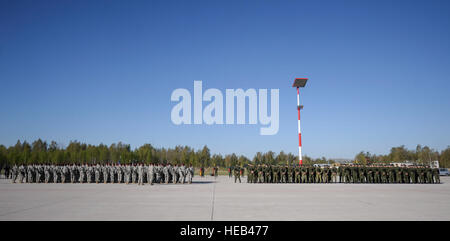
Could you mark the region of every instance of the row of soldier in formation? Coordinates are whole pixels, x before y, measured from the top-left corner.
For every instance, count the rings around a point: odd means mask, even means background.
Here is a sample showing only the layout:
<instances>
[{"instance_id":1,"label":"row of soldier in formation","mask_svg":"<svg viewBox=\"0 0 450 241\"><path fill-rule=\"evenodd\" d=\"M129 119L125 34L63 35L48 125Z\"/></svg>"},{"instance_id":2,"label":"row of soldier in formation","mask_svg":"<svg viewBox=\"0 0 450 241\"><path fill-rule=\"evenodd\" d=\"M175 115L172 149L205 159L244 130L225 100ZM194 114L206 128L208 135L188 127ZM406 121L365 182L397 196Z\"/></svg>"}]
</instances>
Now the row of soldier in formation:
<instances>
[{"instance_id":1,"label":"row of soldier in formation","mask_svg":"<svg viewBox=\"0 0 450 241\"><path fill-rule=\"evenodd\" d=\"M338 167L295 166L263 165L248 165L247 170L247 182L252 183L343 183L419 183L423 184L428 183L440 183L439 171L438 168L431 168L428 166L403 166L397 167L390 165L373 165L367 166L350 164L352 165L342 165ZM239 167L234 168L235 182L240 179L240 177L243 173L243 169Z\"/></svg>"},{"instance_id":2,"label":"row of soldier in formation","mask_svg":"<svg viewBox=\"0 0 450 241\"><path fill-rule=\"evenodd\" d=\"M139 185L158 183L192 183L192 179L194 175L194 169L192 166L164 164L151 164L147 165L142 163L135 164L100 164L64 165L38 164L13 166L10 173L7 177L11 178L13 183L75 183L123 183L127 184L132 183L136 183Z\"/></svg>"}]
</instances>

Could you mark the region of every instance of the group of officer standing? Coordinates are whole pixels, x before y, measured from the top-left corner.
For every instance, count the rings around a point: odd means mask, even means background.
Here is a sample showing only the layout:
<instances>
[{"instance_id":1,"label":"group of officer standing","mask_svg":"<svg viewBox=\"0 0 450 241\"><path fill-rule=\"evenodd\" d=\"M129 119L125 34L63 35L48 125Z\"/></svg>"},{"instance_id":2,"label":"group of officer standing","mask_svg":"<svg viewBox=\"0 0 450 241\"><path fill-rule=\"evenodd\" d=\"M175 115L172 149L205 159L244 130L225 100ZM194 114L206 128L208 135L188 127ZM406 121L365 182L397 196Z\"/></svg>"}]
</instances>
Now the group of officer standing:
<instances>
[{"instance_id":1,"label":"group of officer standing","mask_svg":"<svg viewBox=\"0 0 450 241\"><path fill-rule=\"evenodd\" d=\"M338 167L303 166L271 165L250 165L247 166L247 182L250 183L418 183L423 184L440 183L439 171L438 168L431 168L428 166L402 166L398 167L391 165L356 165L352 164L348 165L341 165ZM240 177L243 173L242 167L232 167L235 178L235 182L241 182Z\"/></svg>"},{"instance_id":2,"label":"group of officer standing","mask_svg":"<svg viewBox=\"0 0 450 241\"><path fill-rule=\"evenodd\" d=\"M179 165L165 164L151 164L135 163L133 164L88 164L56 165L48 164L14 165L6 175L14 183L97 183L136 183L139 185L159 183L192 183L192 179L194 175L194 169L192 165L186 166L183 164Z\"/></svg>"}]
</instances>

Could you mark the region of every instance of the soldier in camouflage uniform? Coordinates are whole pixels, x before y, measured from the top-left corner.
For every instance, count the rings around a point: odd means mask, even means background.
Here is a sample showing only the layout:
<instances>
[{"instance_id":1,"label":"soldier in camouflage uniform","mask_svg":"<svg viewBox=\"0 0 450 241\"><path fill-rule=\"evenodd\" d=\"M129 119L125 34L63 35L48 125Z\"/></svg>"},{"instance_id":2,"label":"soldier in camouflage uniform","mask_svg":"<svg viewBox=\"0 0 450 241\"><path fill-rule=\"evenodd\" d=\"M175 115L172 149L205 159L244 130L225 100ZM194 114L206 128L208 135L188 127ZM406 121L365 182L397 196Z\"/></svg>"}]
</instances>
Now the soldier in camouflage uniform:
<instances>
[{"instance_id":1,"label":"soldier in camouflage uniform","mask_svg":"<svg viewBox=\"0 0 450 241\"><path fill-rule=\"evenodd\" d=\"M41 166L40 164L36 166L36 183L41 183L43 174L43 169L42 164Z\"/></svg>"},{"instance_id":2,"label":"soldier in camouflage uniform","mask_svg":"<svg viewBox=\"0 0 450 241\"><path fill-rule=\"evenodd\" d=\"M389 170L389 183L395 183L395 176L396 174L395 169L394 167L390 167Z\"/></svg>"},{"instance_id":3,"label":"soldier in camouflage uniform","mask_svg":"<svg viewBox=\"0 0 450 241\"><path fill-rule=\"evenodd\" d=\"M343 165L338 167L339 183L342 183L344 178L344 167Z\"/></svg>"},{"instance_id":4,"label":"soldier in camouflage uniform","mask_svg":"<svg viewBox=\"0 0 450 241\"><path fill-rule=\"evenodd\" d=\"M144 180L144 168L142 163L138 163L140 164L137 166L138 182L137 184L140 185L144 185L143 178Z\"/></svg>"},{"instance_id":5,"label":"soldier in camouflage uniform","mask_svg":"<svg viewBox=\"0 0 450 241\"><path fill-rule=\"evenodd\" d=\"M281 173L281 183L286 183L288 182L288 178L287 173L288 169L287 166L282 166L280 171Z\"/></svg>"},{"instance_id":6,"label":"soldier in camouflage uniform","mask_svg":"<svg viewBox=\"0 0 450 241\"><path fill-rule=\"evenodd\" d=\"M266 165L265 168L264 173L265 177L264 180L266 183L270 183L272 182L271 178L272 170L271 166Z\"/></svg>"},{"instance_id":7,"label":"soldier in camouflage uniform","mask_svg":"<svg viewBox=\"0 0 450 241\"><path fill-rule=\"evenodd\" d=\"M18 175L18 168L16 164L14 164L11 170L11 182L14 183L15 183Z\"/></svg>"},{"instance_id":8,"label":"soldier in camouflage uniform","mask_svg":"<svg viewBox=\"0 0 450 241\"><path fill-rule=\"evenodd\" d=\"M89 164L87 170L86 177L87 175L87 181L88 183L92 183L93 179L93 178L95 175L95 167L91 164Z\"/></svg>"},{"instance_id":9,"label":"soldier in camouflage uniform","mask_svg":"<svg viewBox=\"0 0 450 241\"><path fill-rule=\"evenodd\" d=\"M69 169L68 165L64 164L61 167L61 183L65 183L66 182L66 178L69 172L69 170L67 169Z\"/></svg>"},{"instance_id":10,"label":"soldier in camouflage uniform","mask_svg":"<svg viewBox=\"0 0 450 241\"><path fill-rule=\"evenodd\" d=\"M315 168L313 167L309 167L308 170L308 181L306 182L310 183L314 183L315 181Z\"/></svg>"},{"instance_id":11,"label":"soldier in camouflage uniform","mask_svg":"<svg viewBox=\"0 0 450 241\"><path fill-rule=\"evenodd\" d=\"M163 169L164 179L164 183L167 184L169 183L169 168L165 163Z\"/></svg>"},{"instance_id":12,"label":"soldier in camouflage uniform","mask_svg":"<svg viewBox=\"0 0 450 241\"><path fill-rule=\"evenodd\" d=\"M350 183L351 179L351 171L349 166L345 166L344 171L344 175L345 183Z\"/></svg>"},{"instance_id":13,"label":"soldier in camouflage uniform","mask_svg":"<svg viewBox=\"0 0 450 241\"><path fill-rule=\"evenodd\" d=\"M235 169L233 170L235 178L235 183L236 183L238 179L240 184L241 183L240 172L241 172L240 167L237 166L233 168Z\"/></svg>"},{"instance_id":14,"label":"soldier in camouflage uniform","mask_svg":"<svg viewBox=\"0 0 450 241\"><path fill-rule=\"evenodd\" d=\"M433 177L432 170L430 166L426 166L426 179L428 184L429 184L433 183Z\"/></svg>"},{"instance_id":15,"label":"soldier in camouflage uniform","mask_svg":"<svg viewBox=\"0 0 450 241\"><path fill-rule=\"evenodd\" d=\"M105 185L108 181L108 177L109 171L108 173L109 165L108 163L107 165L103 165L102 164L101 169L103 176L103 181Z\"/></svg>"},{"instance_id":16,"label":"soldier in camouflage uniform","mask_svg":"<svg viewBox=\"0 0 450 241\"><path fill-rule=\"evenodd\" d=\"M280 169L278 165L274 166L272 169L273 183L280 183Z\"/></svg>"},{"instance_id":17,"label":"soldier in camouflage uniform","mask_svg":"<svg viewBox=\"0 0 450 241\"><path fill-rule=\"evenodd\" d=\"M411 183L416 184L417 182L416 174L416 170L415 166L411 166L413 167L408 168L409 174L411 181Z\"/></svg>"},{"instance_id":18,"label":"soldier in camouflage uniform","mask_svg":"<svg viewBox=\"0 0 450 241\"><path fill-rule=\"evenodd\" d=\"M136 163L133 163L132 167L131 165L131 171L132 183L135 184L137 183L138 175Z\"/></svg>"},{"instance_id":19,"label":"soldier in camouflage uniform","mask_svg":"<svg viewBox=\"0 0 450 241\"><path fill-rule=\"evenodd\" d=\"M307 167L303 167L302 165L301 170L301 183L307 183L308 181L308 169Z\"/></svg>"},{"instance_id":20,"label":"soldier in camouflage uniform","mask_svg":"<svg viewBox=\"0 0 450 241\"><path fill-rule=\"evenodd\" d=\"M337 183L337 178L338 172L337 168L333 166L331 169L331 182L333 183Z\"/></svg>"},{"instance_id":21,"label":"soldier in camouflage uniform","mask_svg":"<svg viewBox=\"0 0 450 241\"><path fill-rule=\"evenodd\" d=\"M27 169L27 181L28 183L32 183L33 181L33 175L34 169L33 171L34 167L32 165L28 165L26 169Z\"/></svg>"},{"instance_id":22,"label":"soldier in camouflage uniform","mask_svg":"<svg viewBox=\"0 0 450 241\"><path fill-rule=\"evenodd\" d=\"M433 168L432 172L433 174L434 179L434 183L438 183L439 185L440 181L440 177L439 170L438 168Z\"/></svg>"},{"instance_id":23,"label":"soldier in camouflage uniform","mask_svg":"<svg viewBox=\"0 0 450 241\"><path fill-rule=\"evenodd\" d=\"M58 181L58 173L59 169L58 171L59 167L56 165L52 165L50 169L52 173L53 183L57 183Z\"/></svg>"},{"instance_id":24,"label":"soldier in camouflage uniform","mask_svg":"<svg viewBox=\"0 0 450 241\"><path fill-rule=\"evenodd\" d=\"M100 181L100 177L101 167L98 163L94 168L94 174L95 182L97 185Z\"/></svg>"},{"instance_id":25,"label":"soldier in camouflage uniform","mask_svg":"<svg viewBox=\"0 0 450 241\"><path fill-rule=\"evenodd\" d=\"M264 178L263 167L264 166L260 165L258 167L258 183L264 183ZM238 168L239 170L240 172L240 168ZM240 176L239 177L240 179Z\"/></svg>"},{"instance_id":26,"label":"soldier in camouflage uniform","mask_svg":"<svg viewBox=\"0 0 450 241\"><path fill-rule=\"evenodd\" d=\"M124 173L124 182L125 184L129 184L130 180L131 172L131 168L129 164L125 164L122 168L122 169Z\"/></svg>"},{"instance_id":27,"label":"soldier in camouflage uniform","mask_svg":"<svg viewBox=\"0 0 450 241\"><path fill-rule=\"evenodd\" d=\"M402 169L399 167L398 167L394 170L396 170L396 183L402 183L403 181Z\"/></svg>"},{"instance_id":28,"label":"soldier in camouflage uniform","mask_svg":"<svg viewBox=\"0 0 450 241\"><path fill-rule=\"evenodd\" d=\"M252 181L253 173L253 169L251 164L250 163L247 167L247 183L252 183L253 179ZM229 170L230 174L232 170L231 171L231 167Z\"/></svg>"},{"instance_id":29,"label":"soldier in camouflage uniform","mask_svg":"<svg viewBox=\"0 0 450 241\"><path fill-rule=\"evenodd\" d=\"M353 183L357 183L359 182L358 177L358 168L355 166L353 166L349 169L351 170L352 182Z\"/></svg>"},{"instance_id":30,"label":"soldier in camouflage uniform","mask_svg":"<svg viewBox=\"0 0 450 241\"><path fill-rule=\"evenodd\" d=\"M23 183L25 178L25 167L22 165L21 164L18 168L18 175L19 183Z\"/></svg>"},{"instance_id":31,"label":"soldier in camouflage uniform","mask_svg":"<svg viewBox=\"0 0 450 241\"><path fill-rule=\"evenodd\" d=\"M118 163L120 164L116 165L117 181L118 183L122 183L123 179L123 168L122 164Z\"/></svg>"},{"instance_id":32,"label":"soldier in camouflage uniform","mask_svg":"<svg viewBox=\"0 0 450 241\"><path fill-rule=\"evenodd\" d=\"M77 172L77 167L74 163L69 170L71 183L75 183L76 176Z\"/></svg>"},{"instance_id":33,"label":"soldier in camouflage uniform","mask_svg":"<svg viewBox=\"0 0 450 241\"><path fill-rule=\"evenodd\" d=\"M315 170L316 176L315 183L322 183L322 171L321 167L316 167Z\"/></svg>"},{"instance_id":34,"label":"soldier in camouflage uniform","mask_svg":"<svg viewBox=\"0 0 450 241\"><path fill-rule=\"evenodd\" d=\"M295 178L294 183L301 183L301 168L298 166L297 165L294 169L294 174Z\"/></svg>"},{"instance_id":35,"label":"soldier in camouflage uniform","mask_svg":"<svg viewBox=\"0 0 450 241\"><path fill-rule=\"evenodd\" d=\"M80 183L84 183L85 178L86 174L86 166L87 165L83 164L81 165L80 165L78 170L79 174L79 181Z\"/></svg>"},{"instance_id":36,"label":"soldier in camouflage uniform","mask_svg":"<svg viewBox=\"0 0 450 241\"><path fill-rule=\"evenodd\" d=\"M358 170L359 176L359 182L362 183L366 183L366 176L365 178L366 172L366 168L364 167L359 167L359 172Z\"/></svg>"},{"instance_id":37,"label":"soldier in camouflage uniform","mask_svg":"<svg viewBox=\"0 0 450 241\"><path fill-rule=\"evenodd\" d=\"M153 185L154 175L155 168L153 164L154 163L150 163L147 169L147 180L148 184Z\"/></svg>"},{"instance_id":38,"label":"soldier in camouflage uniform","mask_svg":"<svg viewBox=\"0 0 450 241\"><path fill-rule=\"evenodd\" d=\"M190 165L187 169L187 175L188 183L191 184L192 182L192 181L194 174L194 169L191 163Z\"/></svg>"},{"instance_id":39,"label":"soldier in camouflage uniform","mask_svg":"<svg viewBox=\"0 0 450 241\"><path fill-rule=\"evenodd\" d=\"M410 183L409 171L407 167L403 167L402 169L403 177L403 182L406 183Z\"/></svg>"},{"instance_id":40,"label":"soldier in camouflage uniform","mask_svg":"<svg viewBox=\"0 0 450 241\"><path fill-rule=\"evenodd\" d=\"M183 163L179 170L180 180L180 181L183 185L185 183L186 173L186 167L184 165Z\"/></svg>"}]
</instances>

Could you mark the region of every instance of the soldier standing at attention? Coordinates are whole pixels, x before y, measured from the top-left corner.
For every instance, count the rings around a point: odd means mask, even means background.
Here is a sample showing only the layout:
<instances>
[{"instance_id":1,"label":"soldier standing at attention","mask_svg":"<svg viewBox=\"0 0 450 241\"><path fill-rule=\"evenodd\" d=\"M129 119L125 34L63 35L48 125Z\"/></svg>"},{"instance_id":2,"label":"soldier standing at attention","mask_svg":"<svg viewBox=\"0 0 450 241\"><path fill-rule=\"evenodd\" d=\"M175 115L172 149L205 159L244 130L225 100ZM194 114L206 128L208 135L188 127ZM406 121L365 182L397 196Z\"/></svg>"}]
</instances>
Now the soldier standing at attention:
<instances>
[{"instance_id":1,"label":"soldier standing at attention","mask_svg":"<svg viewBox=\"0 0 450 241\"><path fill-rule=\"evenodd\" d=\"M138 185L144 185L143 181L144 173L144 169L142 163L139 163L138 167L137 165L138 181Z\"/></svg>"},{"instance_id":2,"label":"soldier standing at attention","mask_svg":"<svg viewBox=\"0 0 450 241\"><path fill-rule=\"evenodd\" d=\"M337 181L337 175L338 171L334 165L331 169L331 181L332 183L336 183Z\"/></svg>"},{"instance_id":3,"label":"soldier standing at attention","mask_svg":"<svg viewBox=\"0 0 450 241\"><path fill-rule=\"evenodd\" d=\"M91 183L92 181L92 164L88 164L87 168L86 169L86 173L87 183Z\"/></svg>"},{"instance_id":4,"label":"soldier standing at attention","mask_svg":"<svg viewBox=\"0 0 450 241\"><path fill-rule=\"evenodd\" d=\"M281 183L287 183L287 168L286 166L282 166L280 172L281 170Z\"/></svg>"},{"instance_id":5,"label":"soldier standing at attention","mask_svg":"<svg viewBox=\"0 0 450 241\"><path fill-rule=\"evenodd\" d=\"M241 182L240 174L241 170L240 172L240 168L241 167L235 166L233 171L234 173L235 179L235 183L236 183L238 179L240 184Z\"/></svg>"},{"instance_id":6,"label":"soldier standing at attention","mask_svg":"<svg viewBox=\"0 0 450 241\"><path fill-rule=\"evenodd\" d=\"M108 175L109 163L106 165L102 165L102 169L103 179L104 184L106 184L108 181Z\"/></svg>"},{"instance_id":7,"label":"soldier standing at attention","mask_svg":"<svg viewBox=\"0 0 450 241\"><path fill-rule=\"evenodd\" d=\"M389 183L395 183L395 169L392 165L390 168L389 166Z\"/></svg>"},{"instance_id":8,"label":"soldier standing at attention","mask_svg":"<svg viewBox=\"0 0 450 241\"><path fill-rule=\"evenodd\" d=\"M438 168L433 168L434 183L440 183L440 179L439 170Z\"/></svg>"},{"instance_id":9,"label":"soldier standing at attention","mask_svg":"<svg viewBox=\"0 0 450 241\"><path fill-rule=\"evenodd\" d=\"M129 182L130 169L129 164L125 164L122 168L124 175L124 183L126 184L130 183Z\"/></svg>"},{"instance_id":10,"label":"soldier standing at attention","mask_svg":"<svg viewBox=\"0 0 450 241\"><path fill-rule=\"evenodd\" d=\"M323 171L322 172L322 182L324 183L328 183L328 167L324 167Z\"/></svg>"},{"instance_id":11,"label":"soldier standing at attention","mask_svg":"<svg viewBox=\"0 0 450 241\"><path fill-rule=\"evenodd\" d=\"M342 183L343 179L344 172L343 171L344 167L343 169L343 165L341 165L339 166L337 172L338 170L339 179L339 183Z\"/></svg>"},{"instance_id":12,"label":"soldier standing at attention","mask_svg":"<svg viewBox=\"0 0 450 241\"><path fill-rule=\"evenodd\" d=\"M287 168L288 180L287 178L288 182L289 183L293 183L294 179L293 171L294 173L292 166L289 165Z\"/></svg>"},{"instance_id":13,"label":"soldier standing at attention","mask_svg":"<svg viewBox=\"0 0 450 241\"><path fill-rule=\"evenodd\" d=\"M69 168L70 179L71 183L74 183L75 182L75 178L77 166L76 166L74 162Z\"/></svg>"},{"instance_id":14,"label":"soldier standing at attention","mask_svg":"<svg viewBox=\"0 0 450 241\"><path fill-rule=\"evenodd\" d=\"M79 177L79 181L80 183L84 183L85 175L86 167L85 169L85 164L81 164L79 167L79 173L80 173Z\"/></svg>"},{"instance_id":15,"label":"soldier standing at attention","mask_svg":"<svg viewBox=\"0 0 450 241\"><path fill-rule=\"evenodd\" d=\"M187 169L187 175L188 183L191 184L192 182L192 181L194 174L194 169L191 163Z\"/></svg>"},{"instance_id":16,"label":"soldier standing at attention","mask_svg":"<svg viewBox=\"0 0 450 241\"><path fill-rule=\"evenodd\" d=\"M411 183L415 184L416 182L417 184L416 179L416 171L415 166L412 166L408 168L409 174L411 181Z\"/></svg>"},{"instance_id":17,"label":"soldier standing at attention","mask_svg":"<svg viewBox=\"0 0 450 241\"><path fill-rule=\"evenodd\" d=\"M154 174L155 172L155 168L153 163L150 163L147 170L147 182L151 185L153 185Z\"/></svg>"},{"instance_id":18,"label":"soldier standing at attention","mask_svg":"<svg viewBox=\"0 0 450 241\"><path fill-rule=\"evenodd\" d=\"M184 184L185 183L186 173L186 168L184 164L184 162L179 169L179 176L181 184Z\"/></svg>"},{"instance_id":19,"label":"soldier standing at attention","mask_svg":"<svg viewBox=\"0 0 450 241\"><path fill-rule=\"evenodd\" d=\"M362 167L359 167L359 181L360 183L364 183L366 182L365 178L366 168L364 166L360 166Z\"/></svg>"},{"instance_id":20,"label":"soldier standing at attention","mask_svg":"<svg viewBox=\"0 0 450 241\"><path fill-rule=\"evenodd\" d=\"M399 167L397 167L396 170L396 182L398 183L402 183L402 169Z\"/></svg>"},{"instance_id":21,"label":"soldier standing at attention","mask_svg":"<svg viewBox=\"0 0 450 241\"><path fill-rule=\"evenodd\" d=\"M263 183L264 181L263 167L264 166L260 165L258 167L258 183ZM240 168L238 167L237 168L240 172ZM240 176L239 177L240 179Z\"/></svg>"},{"instance_id":22,"label":"soldier standing at attention","mask_svg":"<svg viewBox=\"0 0 450 241\"><path fill-rule=\"evenodd\" d=\"M402 171L404 175L403 174L404 179L404 183L410 183L409 170L408 170L409 168L405 166L402 168L404 170Z\"/></svg>"},{"instance_id":23,"label":"soldier standing at attention","mask_svg":"<svg viewBox=\"0 0 450 241\"><path fill-rule=\"evenodd\" d=\"M64 164L62 167L61 176L61 182L64 183L65 183L66 178L69 172L69 168L68 165Z\"/></svg>"},{"instance_id":24,"label":"soldier standing at attention","mask_svg":"<svg viewBox=\"0 0 450 241\"><path fill-rule=\"evenodd\" d=\"M138 179L137 175L138 174L137 172L137 168L136 163L132 163L134 164L131 167L131 172L132 182L133 184L137 183L137 177Z\"/></svg>"},{"instance_id":25,"label":"soldier standing at attention","mask_svg":"<svg viewBox=\"0 0 450 241\"><path fill-rule=\"evenodd\" d=\"M430 166L427 166L426 169L426 175L427 183L429 183L429 184L433 183L433 177L432 170Z\"/></svg>"},{"instance_id":26,"label":"soldier standing at attention","mask_svg":"<svg viewBox=\"0 0 450 241\"><path fill-rule=\"evenodd\" d=\"M322 168L318 167L316 167L316 183L322 183Z\"/></svg>"},{"instance_id":27,"label":"soldier standing at attention","mask_svg":"<svg viewBox=\"0 0 450 241\"><path fill-rule=\"evenodd\" d=\"M101 166L97 163L97 165L95 165L94 170L94 176L95 182L97 185L100 181L100 170Z\"/></svg>"},{"instance_id":28,"label":"soldier standing at attention","mask_svg":"<svg viewBox=\"0 0 450 241\"><path fill-rule=\"evenodd\" d=\"M169 175L170 173L171 178L169 178L169 182L176 183L176 179L175 181L176 176L174 172L175 172L175 170L171 164L172 163L169 163L167 168L168 170Z\"/></svg>"},{"instance_id":29,"label":"soldier standing at attention","mask_svg":"<svg viewBox=\"0 0 450 241\"><path fill-rule=\"evenodd\" d=\"M119 183L122 183L123 173L123 169L121 163L120 165L120 161L118 165L116 165L117 178L117 182Z\"/></svg>"},{"instance_id":30,"label":"soldier standing at attention","mask_svg":"<svg viewBox=\"0 0 450 241\"><path fill-rule=\"evenodd\" d=\"M295 178L294 182L297 183L301 183L301 168L298 166L296 166L295 169Z\"/></svg>"},{"instance_id":31,"label":"soldier standing at attention","mask_svg":"<svg viewBox=\"0 0 450 241\"><path fill-rule=\"evenodd\" d=\"M164 163L163 169L164 179L164 183L167 184L168 184L169 180L169 173L168 166L165 164Z\"/></svg>"},{"instance_id":32,"label":"soldier standing at attention","mask_svg":"<svg viewBox=\"0 0 450 241\"><path fill-rule=\"evenodd\" d=\"M20 165L18 169L18 175L19 183L22 183L24 181L25 175L25 167L22 165Z\"/></svg>"},{"instance_id":33,"label":"soldier standing at attention","mask_svg":"<svg viewBox=\"0 0 450 241\"><path fill-rule=\"evenodd\" d=\"M40 164L36 166L36 183L40 183L41 182L42 174L42 164L41 166ZM8 179L8 177L6 171L5 170L5 174Z\"/></svg>"},{"instance_id":34,"label":"soldier standing at attention","mask_svg":"<svg viewBox=\"0 0 450 241\"><path fill-rule=\"evenodd\" d=\"M247 167L247 183L252 183L252 174L253 176L252 166L250 163ZM229 172L230 174L230 170L229 168Z\"/></svg>"},{"instance_id":35,"label":"soldier standing at attention","mask_svg":"<svg viewBox=\"0 0 450 241\"><path fill-rule=\"evenodd\" d=\"M54 165L53 168L53 182L56 183L58 182L58 174L60 170L59 171L60 167L58 165Z\"/></svg>"},{"instance_id":36,"label":"soldier standing at attention","mask_svg":"<svg viewBox=\"0 0 450 241\"><path fill-rule=\"evenodd\" d=\"M27 183L32 183L33 181L33 167L32 165L28 165L26 169L27 169Z\"/></svg>"},{"instance_id":37,"label":"soldier standing at attention","mask_svg":"<svg viewBox=\"0 0 450 241\"><path fill-rule=\"evenodd\" d=\"M17 178L18 172L18 168L16 164L14 164L11 171L12 173L11 172L12 177L11 179L12 183L15 183Z\"/></svg>"},{"instance_id":38,"label":"soldier standing at attention","mask_svg":"<svg viewBox=\"0 0 450 241\"><path fill-rule=\"evenodd\" d=\"M308 177L308 181L306 182L310 183L314 183L315 179L315 168L311 166L308 169L307 175Z\"/></svg>"},{"instance_id":39,"label":"soldier standing at attention","mask_svg":"<svg viewBox=\"0 0 450 241\"><path fill-rule=\"evenodd\" d=\"M419 169L419 174L420 172L419 176L421 180L420 183L422 184L426 183L426 173L425 168L424 166L420 166Z\"/></svg>"},{"instance_id":40,"label":"soldier standing at attention","mask_svg":"<svg viewBox=\"0 0 450 241\"><path fill-rule=\"evenodd\" d=\"M344 171L344 175L345 183L350 183L350 179L351 179L350 177L351 171L349 166L345 166Z\"/></svg>"},{"instance_id":41,"label":"soldier standing at attention","mask_svg":"<svg viewBox=\"0 0 450 241\"><path fill-rule=\"evenodd\" d=\"M302 165L301 170L301 183L306 183L308 182L307 171L308 171L307 167L303 167Z\"/></svg>"},{"instance_id":42,"label":"soldier standing at attention","mask_svg":"<svg viewBox=\"0 0 450 241\"><path fill-rule=\"evenodd\" d=\"M267 183L271 183L272 181L272 169L271 165L269 165L266 167L265 174L265 179Z\"/></svg>"},{"instance_id":43,"label":"soldier standing at attention","mask_svg":"<svg viewBox=\"0 0 450 241\"><path fill-rule=\"evenodd\" d=\"M352 183L358 183L358 167L354 166L351 167Z\"/></svg>"}]
</instances>

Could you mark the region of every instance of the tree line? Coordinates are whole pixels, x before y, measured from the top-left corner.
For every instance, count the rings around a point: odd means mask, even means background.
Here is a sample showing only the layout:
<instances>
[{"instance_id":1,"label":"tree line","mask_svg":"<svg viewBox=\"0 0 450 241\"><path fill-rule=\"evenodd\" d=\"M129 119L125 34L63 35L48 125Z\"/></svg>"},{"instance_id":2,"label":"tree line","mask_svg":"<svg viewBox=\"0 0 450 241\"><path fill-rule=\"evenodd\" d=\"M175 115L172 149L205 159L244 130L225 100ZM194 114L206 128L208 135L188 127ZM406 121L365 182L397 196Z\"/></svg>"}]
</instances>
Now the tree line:
<instances>
[{"instance_id":1,"label":"tree line","mask_svg":"<svg viewBox=\"0 0 450 241\"><path fill-rule=\"evenodd\" d=\"M383 163L381 164L393 163L397 163L410 162L419 164L424 165L429 165L433 161L439 161L439 167L450 167L450 146L440 152L427 146L417 145L415 149L411 150L406 148L403 144L402 146L396 147L391 148L390 153L386 155L378 155L367 152L362 151L355 156L355 162L366 165L366 164Z\"/></svg>"},{"instance_id":2,"label":"tree line","mask_svg":"<svg viewBox=\"0 0 450 241\"><path fill-rule=\"evenodd\" d=\"M195 167L210 167L215 166L219 167L242 166L249 164L294 165L298 163L298 156L291 153L286 153L282 151L279 154L272 151L262 152L257 152L252 159L234 153L225 155L215 154L211 155L210 150L206 145L202 149L196 150L188 146L177 146L174 148L156 148L149 144L145 144L132 150L129 144L125 144L121 142L115 143L108 146L104 144L94 145L78 142L80 141L71 141L67 147L63 147L53 140L49 143L40 139L30 143L18 140L15 145L8 147L0 144L0 167L7 165L20 164L46 163L55 164L78 164L89 163L94 164L119 163L126 164L139 162L150 163L192 164ZM361 164L386 163L411 161L416 163L428 165L431 161L439 160L441 166L448 167L450 164L450 146L446 149L440 152L425 146L418 145L415 150L409 150L402 146L392 148L389 154L385 155L377 155L366 152L361 152L356 155L354 161ZM334 160L325 158L311 158L307 156L303 156L303 163L307 165L312 164L330 164L335 162Z\"/></svg>"}]
</instances>

